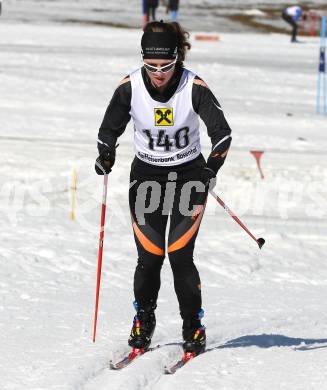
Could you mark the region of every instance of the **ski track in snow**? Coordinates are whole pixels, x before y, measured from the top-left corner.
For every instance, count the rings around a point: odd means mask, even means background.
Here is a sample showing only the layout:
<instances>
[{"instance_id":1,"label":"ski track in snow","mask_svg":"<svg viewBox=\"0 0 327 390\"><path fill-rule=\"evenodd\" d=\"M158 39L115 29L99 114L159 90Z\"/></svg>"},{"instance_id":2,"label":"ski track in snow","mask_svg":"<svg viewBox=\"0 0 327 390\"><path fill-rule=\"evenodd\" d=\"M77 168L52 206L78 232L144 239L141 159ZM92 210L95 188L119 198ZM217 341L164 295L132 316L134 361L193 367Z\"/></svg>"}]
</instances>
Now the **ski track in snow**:
<instances>
[{"instance_id":1,"label":"ski track in snow","mask_svg":"<svg viewBox=\"0 0 327 390\"><path fill-rule=\"evenodd\" d=\"M187 64L204 78L215 92L234 131L234 143L225 165L219 174L217 192L255 234L267 240L261 252L256 245L210 197L197 242L195 258L201 275L209 351L191 362L173 376L163 376L163 367L181 356L181 326L169 263L164 264L157 313L157 326L152 345L161 347L145 355L121 372L109 371L109 360L118 358L128 351L127 340L134 312L132 286L136 255L129 218L127 197L129 169L133 156L131 123L121 138L116 165L109 179L107 228L105 234L103 275L96 345L91 342L102 179L93 174L97 131L113 90L122 77L140 64L138 53L139 31L93 27L22 24L10 22L0 24L0 120L1 179L0 192L0 346L0 388L6 390L51 390L222 389L229 390L326 389L327 329L325 298L327 291L326 240L327 222L326 119L314 114L318 39L311 39L307 45L292 46L282 35L251 35L223 34L220 43L193 42L193 47ZM78 173L78 201L75 223L69 220L71 173L74 166ZM262 181L249 150L263 149L262 166L266 179ZM208 155L209 141L202 127L203 153Z\"/></svg>"}]
</instances>

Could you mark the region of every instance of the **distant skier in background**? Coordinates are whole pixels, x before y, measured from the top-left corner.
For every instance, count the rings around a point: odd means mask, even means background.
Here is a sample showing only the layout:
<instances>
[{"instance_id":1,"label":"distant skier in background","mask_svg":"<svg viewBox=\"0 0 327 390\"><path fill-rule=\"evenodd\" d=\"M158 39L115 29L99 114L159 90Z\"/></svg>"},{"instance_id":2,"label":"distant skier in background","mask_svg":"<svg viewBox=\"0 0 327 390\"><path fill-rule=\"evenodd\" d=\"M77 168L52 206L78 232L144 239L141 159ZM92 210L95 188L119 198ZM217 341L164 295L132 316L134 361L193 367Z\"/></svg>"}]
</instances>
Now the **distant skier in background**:
<instances>
[{"instance_id":1,"label":"distant skier in background","mask_svg":"<svg viewBox=\"0 0 327 390\"><path fill-rule=\"evenodd\" d=\"M168 6L170 13L172 22L173 21L177 21L178 17L179 1L180 0L169 0Z\"/></svg>"},{"instance_id":2,"label":"distant skier in background","mask_svg":"<svg viewBox=\"0 0 327 390\"><path fill-rule=\"evenodd\" d=\"M152 21L155 21L156 19L156 10L159 4L159 0L145 0L146 4L147 12L147 21L150 21L152 18Z\"/></svg>"},{"instance_id":3,"label":"distant skier in background","mask_svg":"<svg viewBox=\"0 0 327 390\"><path fill-rule=\"evenodd\" d=\"M142 0L142 6L143 22L143 27L148 23L149 13L148 8L148 4L147 0Z\"/></svg>"},{"instance_id":4,"label":"distant skier in background","mask_svg":"<svg viewBox=\"0 0 327 390\"><path fill-rule=\"evenodd\" d=\"M292 26L292 33L291 42L296 43L294 42L298 42L297 37L298 23L302 16L303 12L302 8L298 6L292 6L284 9L282 13L282 18L288 23Z\"/></svg>"}]
</instances>

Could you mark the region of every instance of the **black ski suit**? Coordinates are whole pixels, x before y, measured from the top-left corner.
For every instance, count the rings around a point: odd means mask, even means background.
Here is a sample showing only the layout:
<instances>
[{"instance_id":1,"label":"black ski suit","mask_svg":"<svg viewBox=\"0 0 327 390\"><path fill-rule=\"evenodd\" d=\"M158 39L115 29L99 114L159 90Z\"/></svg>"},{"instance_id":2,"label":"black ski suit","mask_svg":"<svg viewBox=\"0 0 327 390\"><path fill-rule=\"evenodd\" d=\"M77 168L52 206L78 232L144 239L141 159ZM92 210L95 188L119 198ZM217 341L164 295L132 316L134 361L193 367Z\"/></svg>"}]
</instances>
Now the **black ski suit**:
<instances>
[{"instance_id":1,"label":"black ski suit","mask_svg":"<svg viewBox=\"0 0 327 390\"><path fill-rule=\"evenodd\" d=\"M195 188L191 189L190 203L186 205L180 190L184 184L193 181L201 181L203 168L207 166L216 173L224 162L231 140L230 135L231 131L218 102L210 90L202 80L197 77L193 85L192 94L192 101L193 109L205 123L213 148L207 163L201 153L197 158L176 166L158 166L144 162L135 157L131 167L130 180L132 184L129 193L129 200L135 239L138 252L138 263L135 271L134 282L134 294L139 307L145 309L156 304L160 285L160 272L165 256L165 231L169 217L170 223L168 237L168 255L173 273L175 290L178 298L181 315L183 319L196 318L201 308L201 285L198 271L193 261L193 254L195 242L207 199L207 191L199 191ZM131 117L129 113L131 106L131 83L128 76L117 89L108 107L99 131L99 152L103 151L104 143L110 150L114 149L118 138L124 131ZM169 85L161 95L157 89L153 87L144 68L142 72L143 81L148 92L155 101L162 102L167 102L176 92L183 70L177 67L174 75ZM159 207L153 212L144 214L145 224L139 225L138 220L138 214L137 196L141 195L141 199L146 199L146 207L151 201L152 196L156 195L160 198ZM180 203L190 211L195 204L199 206L192 215L185 216L181 211ZM146 181L155 181L156 185L151 188L141 186Z\"/></svg>"}]
</instances>

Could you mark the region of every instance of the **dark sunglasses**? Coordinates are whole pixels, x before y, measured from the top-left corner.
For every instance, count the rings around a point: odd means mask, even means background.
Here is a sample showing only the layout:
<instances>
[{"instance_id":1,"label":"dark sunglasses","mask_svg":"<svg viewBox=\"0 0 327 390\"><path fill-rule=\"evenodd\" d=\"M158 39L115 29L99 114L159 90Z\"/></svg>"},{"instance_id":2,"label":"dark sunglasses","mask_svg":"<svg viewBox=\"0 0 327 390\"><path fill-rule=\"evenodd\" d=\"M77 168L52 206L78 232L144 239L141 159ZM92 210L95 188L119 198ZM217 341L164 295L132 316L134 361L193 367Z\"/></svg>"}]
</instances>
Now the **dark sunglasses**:
<instances>
[{"instance_id":1,"label":"dark sunglasses","mask_svg":"<svg viewBox=\"0 0 327 390\"><path fill-rule=\"evenodd\" d=\"M166 73L173 69L174 68L177 61L177 57L174 61L166 65L158 67L151 65L148 64L143 61L143 66L144 64L145 69L151 73L162 72L162 73Z\"/></svg>"}]
</instances>

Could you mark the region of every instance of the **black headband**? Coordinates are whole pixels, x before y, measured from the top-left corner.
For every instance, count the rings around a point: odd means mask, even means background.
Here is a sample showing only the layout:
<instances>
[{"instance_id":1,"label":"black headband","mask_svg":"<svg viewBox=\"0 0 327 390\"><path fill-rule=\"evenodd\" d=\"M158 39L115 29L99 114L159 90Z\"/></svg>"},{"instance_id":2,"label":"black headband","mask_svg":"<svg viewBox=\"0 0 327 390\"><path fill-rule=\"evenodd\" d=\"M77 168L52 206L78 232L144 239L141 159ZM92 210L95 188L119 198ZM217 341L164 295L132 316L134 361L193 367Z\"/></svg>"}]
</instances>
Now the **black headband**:
<instances>
[{"instance_id":1,"label":"black headband","mask_svg":"<svg viewBox=\"0 0 327 390\"><path fill-rule=\"evenodd\" d=\"M174 33L166 32L145 32L142 37L141 43L143 59L175 59L177 56L177 37Z\"/></svg>"}]
</instances>

